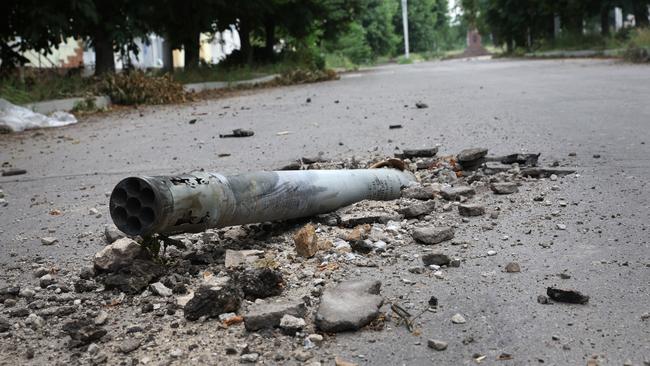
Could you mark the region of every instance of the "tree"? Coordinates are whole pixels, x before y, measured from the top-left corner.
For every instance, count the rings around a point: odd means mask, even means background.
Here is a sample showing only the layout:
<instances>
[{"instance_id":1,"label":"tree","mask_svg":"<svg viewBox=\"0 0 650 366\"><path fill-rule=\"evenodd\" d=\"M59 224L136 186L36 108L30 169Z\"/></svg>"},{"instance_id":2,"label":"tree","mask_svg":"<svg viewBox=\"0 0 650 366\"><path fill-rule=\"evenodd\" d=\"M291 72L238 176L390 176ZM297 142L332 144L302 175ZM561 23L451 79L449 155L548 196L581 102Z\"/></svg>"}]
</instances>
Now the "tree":
<instances>
[{"instance_id":1,"label":"tree","mask_svg":"<svg viewBox=\"0 0 650 366\"><path fill-rule=\"evenodd\" d=\"M396 35L395 28L392 22L393 19L398 12L398 1L390 0L368 0L364 6L365 10L360 16L360 24L364 31L366 42L375 56L382 55L393 55L400 38Z\"/></svg>"},{"instance_id":2,"label":"tree","mask_svg":"<svg viewBox=\"0 0 650 366\"><path fill-rule=\"evenodd\" d=\"M69 26L67 14L69 2L61 0L56 0L43 2L35 0L9 0L4 2L0 25L0 73L6 74L15 68L24 64L29 61L19 53L29 50L33 50L37 52L47 54L62 41L69 32Z\"/></svg>"}]
</instances>

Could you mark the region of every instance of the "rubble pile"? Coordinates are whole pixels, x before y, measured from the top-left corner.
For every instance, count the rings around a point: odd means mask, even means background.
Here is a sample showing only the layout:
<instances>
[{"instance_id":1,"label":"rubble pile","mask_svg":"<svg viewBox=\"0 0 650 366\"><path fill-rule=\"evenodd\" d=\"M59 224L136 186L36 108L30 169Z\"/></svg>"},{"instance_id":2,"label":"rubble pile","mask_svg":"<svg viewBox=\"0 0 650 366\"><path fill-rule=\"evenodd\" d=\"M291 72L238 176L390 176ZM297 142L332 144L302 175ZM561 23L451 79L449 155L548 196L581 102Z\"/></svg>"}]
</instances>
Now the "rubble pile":
<instances>
[{"instance_id":1,"label":"rubble pile","mask_svg":"<svg viewBox=\"0 0 650 366\"><path fill-rule=\"evenodd\" d=\"M468 233L464 223L481 222L480 230L494 230L501 210L499 201L546 204L546 197L536 194L531 201L518 198L527 185L540 181L551 184L574 171L555 166L537 167L540 154L519 154L491 157L487 148L471 148L450 156L438 156L438 147L406 150L395 154L417 176L417 183L403 189L401 199L383 202L363 201L317 217L274 223L266 222L164 238L131 239L108 226L104 234L108 244L93 257L91 267L62 270L54 266L35 267L33 280L0 289L0 333L4 339L56 338L61 352L69 352L71 359L84 363L161 363L184 358L197 363L281 363L285 361L352 363L327 352L318 352L341 332L392 332L405 324L410 333L422 331L422 312L436 313L445 301L440 297L428 296L424 304L415 304L396 294L401 293L394 283L385 284L375 274L398 263L406 262L409 270L394 274L400 286L412 286L421 278L432 283L445 280L449 273L470 264L476 257L469 254L470 243L456 239ZM319 159L301 159L291 169L354 169L374 166L378 161L351 159L330 162L319 155ZM584 306L590 298L576 291L540 287L540 303L565 302ZM436 327L458 327L473 320L458 312ZM450 346L445 339L430 338L421 347L443 352ZM527 268L516 262L504 262L502 272L521 277ZM40 351L24 344L14 349L28 359L37 357ZM211 335L189 344L182 339L209 330ZM481 257L494 256L498 253L491 247Z\"/></svg>"}]
</instances>

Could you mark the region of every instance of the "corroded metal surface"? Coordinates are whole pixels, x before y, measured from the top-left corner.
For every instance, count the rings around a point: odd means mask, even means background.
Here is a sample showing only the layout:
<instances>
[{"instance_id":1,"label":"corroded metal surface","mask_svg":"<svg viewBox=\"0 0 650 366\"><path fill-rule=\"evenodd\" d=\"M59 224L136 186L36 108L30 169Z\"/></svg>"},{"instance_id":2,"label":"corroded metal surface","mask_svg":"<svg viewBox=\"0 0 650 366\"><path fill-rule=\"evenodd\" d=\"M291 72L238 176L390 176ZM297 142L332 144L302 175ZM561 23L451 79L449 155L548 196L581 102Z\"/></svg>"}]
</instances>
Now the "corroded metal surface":
<instances>
[{"instance_id":1,"label":"corroded metal surface","mask_svg":"<svg viewBox=\"0 0 650 366\"><path fill-rule=\"evenodd\" d=\"M129 235L149 235L155 233L199 232L206 229L266 221L282 220L309 216L329 212L364 199L379 200L397 199L401 189L414 179L411 174L394 169L361 169L356 170L326 170L259 172L228 176L215 173L198 172L180 176L130 177L119 182L113 191L110 200L111 217L118 228Z\"/></svg>"}]
</instances>

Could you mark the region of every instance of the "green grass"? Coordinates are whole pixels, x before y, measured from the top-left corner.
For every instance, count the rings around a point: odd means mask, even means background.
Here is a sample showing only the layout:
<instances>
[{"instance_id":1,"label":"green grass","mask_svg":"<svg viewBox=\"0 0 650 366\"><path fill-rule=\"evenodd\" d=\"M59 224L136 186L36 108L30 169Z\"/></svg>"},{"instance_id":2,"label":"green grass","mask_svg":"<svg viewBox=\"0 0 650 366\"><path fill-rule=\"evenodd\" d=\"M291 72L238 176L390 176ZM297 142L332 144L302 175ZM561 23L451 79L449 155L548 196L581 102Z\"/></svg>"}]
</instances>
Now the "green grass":
<instances>
[{"instance_id":1,"label":"green grass","mask_svg":"<svg viewBox=\"0 0 650 366\"><path fill-rule=\"evenodd\" d=\"M246 66L240 66L220 67L219 65L209 66L203 66L193 70L176 70L172 75L173 79L183 84L192 83L218 81L231 82L256 78L274 74L279 74L296 69L298 65L288 62L279 62L273 64Z\"/></svg>"},{"instance_id":2,"label":"green grass","mask_svg":"<svg viewBox=\"0 0 650 366\"><path fill-rule=\"evenodd\" d=\"M96 83L96 79L84 78L78 75L72 76L61 75L55 70L26 70L25 75L22 79L18 76L11 76L0 81L0 98L5 99L14 104L27 104L47 100L86 96L93 91Z\"/></svg>"},{"instance_id":3,"label":"green grass","mask_svg":"<svg viewBox=\"0 0 650 366\"><path fill-rule=\"evenodd\" d=\"M342 69L348 71L353 70L357 70L359 67L359 65L354 63L347 57L339 53L326 53L325 56L325 62L326 68L335 69Z\"/></svg>"}]
</instances>

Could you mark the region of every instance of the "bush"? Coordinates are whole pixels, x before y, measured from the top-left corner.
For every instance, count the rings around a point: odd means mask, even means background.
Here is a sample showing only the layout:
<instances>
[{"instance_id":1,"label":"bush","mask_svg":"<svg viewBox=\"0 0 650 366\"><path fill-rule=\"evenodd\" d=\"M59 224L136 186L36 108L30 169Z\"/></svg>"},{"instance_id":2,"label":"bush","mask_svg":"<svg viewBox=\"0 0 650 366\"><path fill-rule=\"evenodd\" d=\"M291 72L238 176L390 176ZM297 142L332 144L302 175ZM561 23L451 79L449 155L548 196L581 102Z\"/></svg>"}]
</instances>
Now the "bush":
<instances>
[{"instance_id":1,"label":"bush","mask_svg":"<svg viewBox=\"0 0 650 366\"><path fill-rule=\"evenodd\" d=\"M273 83L277 85L290 85L297 84L310 83L331 80L335 80L339 78L337 73L333 70L328 69L324 70L313 70L298 69L291 71L287 72L276 78Z\"/></svg>"},{"instance_id":2,"label":"bush","mask_svg":"<svg viewBox=\"0 0 650 366\"><path fill-rule=\"evenodd\" d=\"M633 32L630 36L630 40L627 48L624 54L624 59L631 62L642 63L650 62L650 28L643 29L638 29Z\"/></svg>"},{"instance_id":3,"label":"bush","mask_svg":"<svg viewBox=\"0 0 650 366\"><path fill-rule=\"evenodd\" d=\"M141 71L132 71L123 73L109 75L101 83L100 90L111 98L112 103L117 104L131 105L138 104L157 104L180 103L184 102L188 100L188 94L183 90L183 85L175 81L170 75L158 76L147 75Z\"/></svg>"}]
</instances>

